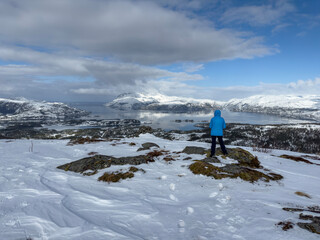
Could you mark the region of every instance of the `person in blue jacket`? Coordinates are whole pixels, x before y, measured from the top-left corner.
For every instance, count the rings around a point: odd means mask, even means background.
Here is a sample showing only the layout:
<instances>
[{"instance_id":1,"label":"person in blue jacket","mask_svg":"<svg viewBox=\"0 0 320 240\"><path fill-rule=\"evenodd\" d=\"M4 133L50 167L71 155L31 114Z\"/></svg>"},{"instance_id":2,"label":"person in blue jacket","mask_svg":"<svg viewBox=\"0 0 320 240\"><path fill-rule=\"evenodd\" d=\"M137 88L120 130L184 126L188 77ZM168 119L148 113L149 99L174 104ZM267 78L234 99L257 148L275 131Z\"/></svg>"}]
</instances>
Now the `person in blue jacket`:
<instances>
[{"instance_id":1,"label":"person in blue jacket","mask_svg":"<svg viewBox=\"0 0 320 240\"><path fill-rule=\"evenodd\" d=\"M223 129L227 128L226 127L225 121L224 118L221 117L221 111L219 110L215 110L214 115L215 116L211 119L209 127L211 128L211 134L212 142L211 149L211 153L210 157L214 156L215 154L216 142L216 138L218 138L221 149L224 155L227 155L227 151L224 144L223 139Z\"/></svg>"}]
</instances>

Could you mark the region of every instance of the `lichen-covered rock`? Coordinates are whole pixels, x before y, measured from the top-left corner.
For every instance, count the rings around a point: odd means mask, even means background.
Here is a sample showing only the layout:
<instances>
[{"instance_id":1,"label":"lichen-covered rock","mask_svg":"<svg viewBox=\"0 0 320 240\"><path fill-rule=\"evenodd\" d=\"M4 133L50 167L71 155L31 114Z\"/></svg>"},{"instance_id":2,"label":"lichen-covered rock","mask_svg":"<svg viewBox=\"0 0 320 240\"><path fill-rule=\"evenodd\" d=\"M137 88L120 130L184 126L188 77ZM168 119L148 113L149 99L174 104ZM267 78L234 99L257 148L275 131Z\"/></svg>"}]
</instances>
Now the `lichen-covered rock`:
<instances>
[{"instance_id":1,"label":"lichen-covered rock","mask_svg":"<svg viewBox=\"0 0 320 240\"><path fill-rule=\"evenodd\" d=\"M136 151L139 151L148 150L152 147L160 148L159 145L156 144L151 142L147 142L142 144L142 148L140 148Z\"/></svg>"},{"instance_id":2,"label":"lichen-covered rock","mask_svg":"<svg viewBox=\"0 0 320 240\"><path fill-rule=\"evenodd\" d=\"M182 152L182 153L191 154L198 154L202 155L207 153L206 152L207 150L205 148L193 146L188 146L184 148Z\"/></svg>"},{"instance_id":3,"label":"lichen-covered rock","mask_svg":"<svg viewBox=\"0 0 320 240\"><path fill-rule=\"evenodd\" d=\"M59 166L56 168L61 169L66 171L70 171L82 173L88 170L89 170L93 171L110 167L112 165L124 165L128 164L133 165L137 165L154 161L153 158L155 156L148 154L150 155L143 155L128 157L124 157L116 158L111 156L103 155L96 155L91 157L87 157L76 161Z\"/></svg>"},{"instance_id":4,"label":"lichen-covered rock","mask_svg":"<svg viewBox=\"0 0 320 240\"><path fill-rule=\"evenodd\" d=\"M215 179L230 178L235 178L239 177L245 181L254 182L261 180L268 182L271 180L278 180L282 179L282 176L277 174L266 174L262 172L242 166L239 164L227 164L226 166L222 167L218 167L211 164L207 162L201 161L197 161L195 162L189 166L189 169L195 174L201 174L207 176L214 177Z\"/></svg>"},{"instance_id":5,"label":"lichen-covered rock","mask_svg":"<svg viewBox=\"0 0 320 240\"><path fill-rule=\"evenodd\" d=\"M253 168L260 168L261 166L259 161L257 157L253 155L248 151L245 150L241 148L228 148L227 150L228 152L227 157L238 161L238 162L241 166L245 166ZM216 151L216 155L219 156L224 155L219 147Z\"/></svg>"}]
</instances>

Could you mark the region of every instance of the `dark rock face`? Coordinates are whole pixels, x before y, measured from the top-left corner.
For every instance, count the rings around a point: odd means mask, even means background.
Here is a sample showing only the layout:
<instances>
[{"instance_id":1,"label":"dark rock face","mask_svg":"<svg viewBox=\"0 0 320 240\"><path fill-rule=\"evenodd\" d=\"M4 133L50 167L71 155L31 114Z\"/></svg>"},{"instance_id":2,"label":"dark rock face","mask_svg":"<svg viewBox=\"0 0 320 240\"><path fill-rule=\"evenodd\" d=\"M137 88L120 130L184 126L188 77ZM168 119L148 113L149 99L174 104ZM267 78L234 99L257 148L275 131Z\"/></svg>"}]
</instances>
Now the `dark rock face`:
<instances>
[{"instance_id":1,"label":"dark rock face","mask_svg":"<svg viewBox=\"0 0 320 240\"><path fill-rule=\"evenodd\" d=\"M148 150L152 147L160 148L159 147L157 144L150 142L146 142L148 143L143 143L142 146L142 148L140 148L136 151L138 151Z\"/></svg>"},{"instance_id":2,"label":"dark rock face","mask_svg":"<svg viewBox=\"0 0 320 240\"><path fill-rule=\"evenodd\" d=\"M191 154L199 154L201 155L206 154L206 149L201 147L192 146L188 146L184 148L182 152L182 153Z\"/></svg>"},{"instance_id":3,"label":"dark rock face","mask_svg":"<svg viewBox=\"0 0 320 240\"><path fill-rule=\"evenodd\" d=\"M116 158L111 156L103 155L94 155L96 156L88 157L84 158L76 161L59 166L56 168L61 169L67 171L71 171L75 172L82 173L88 170L94 171L110 167L112 165L124 165L128 164L133 165L137 165L146 163L154 161L152 157L149 155L143 155L128 157L124 157Z\"/></svg>"}]
</instances>

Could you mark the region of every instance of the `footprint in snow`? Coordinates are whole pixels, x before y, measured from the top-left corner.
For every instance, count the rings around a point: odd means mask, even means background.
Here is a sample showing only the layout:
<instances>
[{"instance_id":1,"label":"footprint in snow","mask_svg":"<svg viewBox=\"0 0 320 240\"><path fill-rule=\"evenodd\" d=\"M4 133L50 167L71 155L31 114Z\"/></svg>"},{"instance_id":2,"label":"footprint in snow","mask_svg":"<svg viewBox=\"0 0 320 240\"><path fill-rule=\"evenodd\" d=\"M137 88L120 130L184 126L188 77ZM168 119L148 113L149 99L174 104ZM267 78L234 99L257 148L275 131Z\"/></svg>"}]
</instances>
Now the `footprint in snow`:
<instances>
[{"instance_id":1,"label":"footprint in snow","mask_svg":"<svg viewBox=\"0 0 320 240\"><path fill-rule=\"evenodd\" d=\"M222 183L219 183L218 186L220 191L222 191L224 187Z\"/></svg>"},{"instance_id":2,"label":"footprint in snow","mask_svg":"<svg viewBox=\"0 0 320 240\"><path fill-rule=\"evenodd\" d=\"M223 204L228 204L228 203L231 199L231 197L230 196L226 196L223 198L218 198L218 201Z\"/></svg>"},{"instance_id":3,"label":"footprint in snow","mask_svg":"<svg viewBox=\"0 0 320 240\"><path fill-rule=\"evenodd\" d=\"M194 209L191 207L187 207L187 212L186 210L188 216L189 215L190 215L194 213Z\"/></svg>"},{"instance_id":4,"label":"footprint in snow","mask_svg":"<svg viewBox=\"0 0 320 240\"><path fill-rule=\"evenodd\" d=\"M161 175L161 180L166 180L167 178L166 174L165 176L164 174L162 177Z\"/></svg>"},{"instance_id":5,"label":"footprint in snow","mask_svg":"<svg viewBox=\"0 0 320 240\"><path fill-rule=\"evenodd\" d=\"M214 192L210 194L209 197L210 198L215 198L218 194L218 192Z\"/></svg>"},{"instance_id":6,"label":"footprint in snow","mask_svg":"<svg viewBox=\"0 0 320 240\"><path fill-rule=\"evenodd\" d=\"M178 201L178 200L172 193L171 195L170 193L169 198L174 201Z\"/></svg>"},{"instance_id":7,"label":"footprint in snow","mask_svg":"<svg viewBox=\"0 0 320 240\"><path fill-rule=\"evenodd\" d=\"M186 225L184 221L183 220L179 220L178 223L179 232L182 233L186 232L185 231L185 225Z\"/></svg>"},{"instance_id":8,"label":"footprint in snow","mask_svg":"<svg viewBox=\"0 0 320 240\"><path fill-rule=\"evenodd\" d=\"M175 191L175 187L176 187L174 183L171 183L170 186L170 190Z\"/></svg>"}]
</instances>

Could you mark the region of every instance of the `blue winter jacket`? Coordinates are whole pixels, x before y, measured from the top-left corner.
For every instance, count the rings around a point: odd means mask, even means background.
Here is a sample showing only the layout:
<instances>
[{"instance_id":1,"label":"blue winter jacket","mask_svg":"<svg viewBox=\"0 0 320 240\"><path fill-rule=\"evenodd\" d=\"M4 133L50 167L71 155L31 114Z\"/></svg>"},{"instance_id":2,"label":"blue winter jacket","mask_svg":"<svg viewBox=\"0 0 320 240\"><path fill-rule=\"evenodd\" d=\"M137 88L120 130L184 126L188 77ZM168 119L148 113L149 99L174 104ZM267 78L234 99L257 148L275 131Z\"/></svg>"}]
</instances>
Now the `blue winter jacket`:
<instances>
[{"instance_id":1,"label":"blue winter jacket","mask_svg":"<svg viewBox=\"0 0 320 240\"><path fill-rule=\"evenodd\" d=\"M214 116L211 120L209 125L211 129L211 136L223 136L223 129L227 128L226 127L225 121L224 118L221 117L221 111L219 110L215 110L214 115Z\"/></svg>"}]
</instances>

